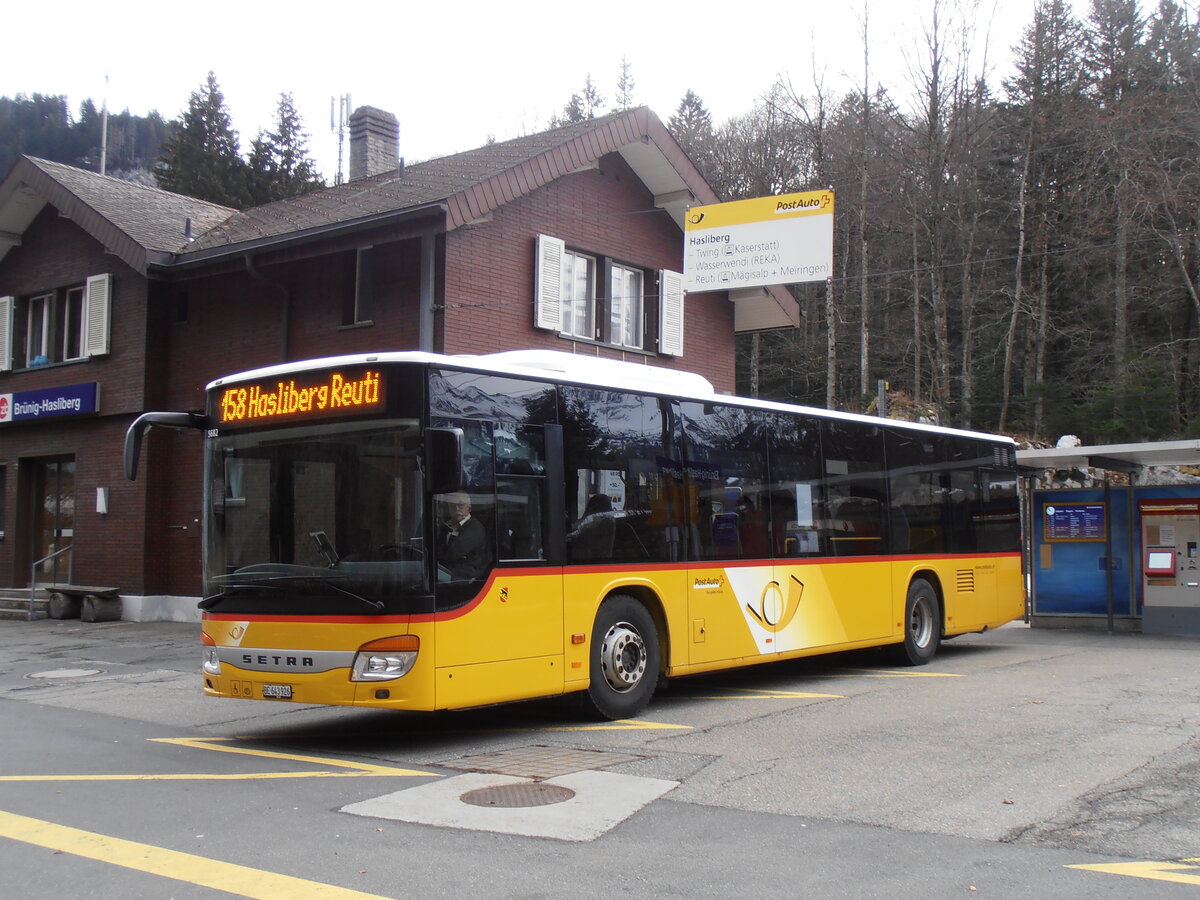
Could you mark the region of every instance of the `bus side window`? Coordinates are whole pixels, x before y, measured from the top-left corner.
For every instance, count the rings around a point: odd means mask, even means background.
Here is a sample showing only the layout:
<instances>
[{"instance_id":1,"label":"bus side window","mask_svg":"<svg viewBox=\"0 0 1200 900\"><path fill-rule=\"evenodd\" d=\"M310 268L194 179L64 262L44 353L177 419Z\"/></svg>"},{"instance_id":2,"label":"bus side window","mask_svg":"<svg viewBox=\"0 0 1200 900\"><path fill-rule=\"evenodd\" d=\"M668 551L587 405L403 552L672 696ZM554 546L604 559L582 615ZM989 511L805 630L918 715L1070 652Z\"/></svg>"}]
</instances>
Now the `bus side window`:
<instances>
[{"instance_id":1,"label":"bus side window","mask_svg":"<svg viewBox=\"0 0 1200 900\"><path fill-rule=\"evenodd\" d=\"M503 560L540 560L545 558L542 542L543 529L542 516L544 479L539 477L496 476L496 524L499 558Z\"/></svg>"},{"instance_id":2,"label":"bus side window","mask_svg":"<svg viewBox=\"0 0 1200 900\"><path fill-rule=\"evenodd\" d=\"M772 415L766 423L770 465L770 495L769 512L769 537L772 554L779 557L812 556L822 552L819 527L824 497L821 484L821 452L819 419L807 416Z\"/></svg>"}]
</instances>

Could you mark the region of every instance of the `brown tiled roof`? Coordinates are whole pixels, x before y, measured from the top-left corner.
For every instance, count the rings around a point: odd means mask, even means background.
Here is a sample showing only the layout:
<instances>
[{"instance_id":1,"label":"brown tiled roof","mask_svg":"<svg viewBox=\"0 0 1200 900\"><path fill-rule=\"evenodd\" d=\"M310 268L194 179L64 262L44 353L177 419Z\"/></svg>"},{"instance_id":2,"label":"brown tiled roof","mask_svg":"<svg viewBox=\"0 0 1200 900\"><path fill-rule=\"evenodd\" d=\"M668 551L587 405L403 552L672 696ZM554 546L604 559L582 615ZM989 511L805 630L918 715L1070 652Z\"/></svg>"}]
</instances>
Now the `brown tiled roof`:
<instances>
[{"instance_id":1,"label":"brown tiled roof","mask_svg":"<svg viewBox=\"0 0 1200 900\"><path fill-rule=\"evenodd\" d=\"M234 214L235 210L190 197L32 157L22 157L6 181L19 181L99 239L108 249L124 258L138 253L129 246L130 241L142 249L140 265L126 258L136 268L145 269L147 252L176 254L188 244L184 229L190 219L193 234L202 233L216 226Z\"/></svg>"},{"instance_id":2,"label":"brown tiled roof","mask_svg":"<svg viewBox=\"0 0 1200 900\"><path fill-rule=\"evenodd\" d=\"M715 196L654 114L645 108L637 108L423 162L293 198L241 211L199 237L184 250L186 254L240 244L437 204L447 205L447 227L453 228L483 216L492 209L633 142L653 140L687 180L702 202L714 202Z\"/></svg>"}]
</instances>

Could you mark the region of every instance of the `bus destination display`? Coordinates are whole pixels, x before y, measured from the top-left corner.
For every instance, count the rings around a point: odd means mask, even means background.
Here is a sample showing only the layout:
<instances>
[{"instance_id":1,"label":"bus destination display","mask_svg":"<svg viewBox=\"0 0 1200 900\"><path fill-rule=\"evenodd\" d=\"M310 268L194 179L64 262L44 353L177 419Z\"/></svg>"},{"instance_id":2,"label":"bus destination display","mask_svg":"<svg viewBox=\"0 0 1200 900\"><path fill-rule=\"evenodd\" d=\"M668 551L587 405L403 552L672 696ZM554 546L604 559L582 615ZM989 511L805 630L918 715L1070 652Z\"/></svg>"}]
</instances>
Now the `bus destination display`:
<instances>
[{"instance_id":1,"label":"bus destination display","mask_svg":"<svg viewBox=\"0 0 1200 900\"><path fill-rule=\"evenodd\" d=\"M255 383L234 385L223 389L216 395L214 412L220 424L236 426L340 416L383 410L385 401L381 373L374 369L346 371L340 370L305 373L297 377L278 378Z\"/></svg>"}]
</instances>

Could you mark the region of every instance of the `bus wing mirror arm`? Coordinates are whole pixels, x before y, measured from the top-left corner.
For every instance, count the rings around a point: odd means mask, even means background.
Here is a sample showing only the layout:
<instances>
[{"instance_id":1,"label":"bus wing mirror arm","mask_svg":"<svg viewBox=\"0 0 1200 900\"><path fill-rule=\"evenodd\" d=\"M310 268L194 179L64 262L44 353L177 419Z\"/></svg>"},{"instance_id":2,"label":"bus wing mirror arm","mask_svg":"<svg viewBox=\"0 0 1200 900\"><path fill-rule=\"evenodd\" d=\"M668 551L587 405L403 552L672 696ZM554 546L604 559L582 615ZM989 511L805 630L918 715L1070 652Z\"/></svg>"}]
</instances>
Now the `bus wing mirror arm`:
<instances>
[{"instance_id":1,"label":"bus wing mirror arm","mask_svg":"<svg viewBox=\"0 0 1200 900\"><path fill-rule=\"evenodd\" d=\"M145 432L152 427L189 428L204 429L207 425L207 419L203 414L187 412L146 412L139 416L130 426L126 433L124 452L124 468L127 479L131 481L136 480L136 474L141 445Z\"/></svg>"}]
</instances>

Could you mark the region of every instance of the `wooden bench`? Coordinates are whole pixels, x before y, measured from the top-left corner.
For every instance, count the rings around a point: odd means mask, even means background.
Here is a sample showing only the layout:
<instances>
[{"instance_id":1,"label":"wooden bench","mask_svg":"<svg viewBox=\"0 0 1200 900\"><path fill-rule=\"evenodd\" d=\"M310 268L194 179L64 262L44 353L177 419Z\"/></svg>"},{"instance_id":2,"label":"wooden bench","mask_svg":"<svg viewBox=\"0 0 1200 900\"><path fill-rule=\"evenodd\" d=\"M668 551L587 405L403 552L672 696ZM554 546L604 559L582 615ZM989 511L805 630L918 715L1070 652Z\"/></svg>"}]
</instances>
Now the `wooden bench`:
<instances>
[{"instance_id":1,"label":"wooden bench","mask_svg":"<svg viewBox=\"0 0 1200 900\"><path fill-rule=\"evenodd\" d=\"M68 584L45 584L38 587L48 592L47 613L50 618L57 619L79 618L87 622L115 621L121 619L121 603L119 595L119 588Z\"/></svg>"}]
</instances>

